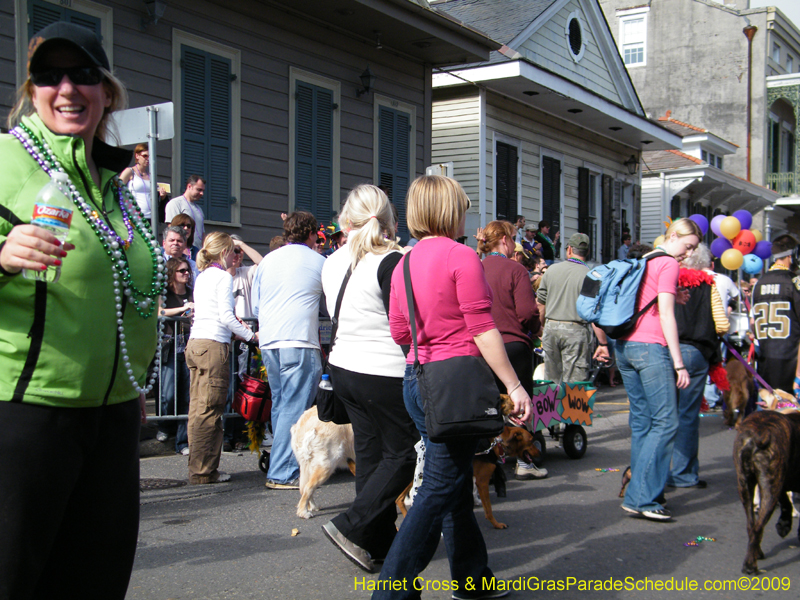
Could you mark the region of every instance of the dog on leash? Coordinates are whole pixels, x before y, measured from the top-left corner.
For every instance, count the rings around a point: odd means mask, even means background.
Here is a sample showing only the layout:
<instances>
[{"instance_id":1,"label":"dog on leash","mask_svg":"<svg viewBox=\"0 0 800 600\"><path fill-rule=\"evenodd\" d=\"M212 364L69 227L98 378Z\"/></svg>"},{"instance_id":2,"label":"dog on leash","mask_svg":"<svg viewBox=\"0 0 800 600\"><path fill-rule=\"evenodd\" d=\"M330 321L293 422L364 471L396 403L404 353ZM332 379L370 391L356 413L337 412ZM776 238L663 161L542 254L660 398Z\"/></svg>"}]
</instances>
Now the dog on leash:
<instances>
[{"instance_id":1,"label":"dog on leash","mask_svg":"<svg viewBox=\"0 0 800 600\"><path fill-rule=\"evenodd\" d=\"M313 517L312 511L319 511L319 506L314 502L313 495L317 488L327 481L335 470L347 468L355 476L355 459L353 425L340 425L319 420L316 405L308 409L291 429L291 446L300 468L299 486L301 495L297 508L297 516L306 519Z\"/></svg>"},{"instance_id":2,"label":"dog on leash","mask_svg":"<svg viewBox=\"0 0 800 600\"><path fill-rule=\"evenodd\" d=\"M764 528L779 503L781 511L776 527L778 534L783 538L791 531L793 507L788 492L800 492L800 412L792 411L790 415L768 410L753 413L741 423L734 445L733 457L737 475L738 491L746 514L748 539L748 546L742 569L742 573L753 574L758 572L757 560L765 557L760 547ZM756 513L754 506L754 493L757 485L760 490L760 505Z\"/></svg>"},{"instance_id":3,"label":"dog on leash","mask_svg":"<svg viewBox=\"0 0 800 600\"><path fill-rule=\"evenodd\" d=\"M729 359L725 367L731 390L723 392L723 399L725 404L724 421L728 427L736 427L737 429L746 416L746 410L748 403L755 392L755 386L753 380L753 376L738 359Z\"/></svg>"}]
</instances>

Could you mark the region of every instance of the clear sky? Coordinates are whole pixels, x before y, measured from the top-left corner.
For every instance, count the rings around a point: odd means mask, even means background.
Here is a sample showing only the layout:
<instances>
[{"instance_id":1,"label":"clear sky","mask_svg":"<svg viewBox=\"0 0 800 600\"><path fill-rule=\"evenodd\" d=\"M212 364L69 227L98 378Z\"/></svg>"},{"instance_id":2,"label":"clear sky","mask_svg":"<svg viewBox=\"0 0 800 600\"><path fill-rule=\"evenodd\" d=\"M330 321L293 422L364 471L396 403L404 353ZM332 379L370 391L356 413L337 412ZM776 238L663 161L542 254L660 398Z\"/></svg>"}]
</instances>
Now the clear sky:
<instances>
[{"instance_id":1,"label":"clear sky","mask_svg":"<svg viewBox=\"0 0 800 600\"><path fill-rule=\"evenodd\" d=\"M793 22L796 27L800 28L800 0L751 0L750 4L751 8L755 8L765 6L774 6L776 7Z\"/></svg>"}]
</instances>

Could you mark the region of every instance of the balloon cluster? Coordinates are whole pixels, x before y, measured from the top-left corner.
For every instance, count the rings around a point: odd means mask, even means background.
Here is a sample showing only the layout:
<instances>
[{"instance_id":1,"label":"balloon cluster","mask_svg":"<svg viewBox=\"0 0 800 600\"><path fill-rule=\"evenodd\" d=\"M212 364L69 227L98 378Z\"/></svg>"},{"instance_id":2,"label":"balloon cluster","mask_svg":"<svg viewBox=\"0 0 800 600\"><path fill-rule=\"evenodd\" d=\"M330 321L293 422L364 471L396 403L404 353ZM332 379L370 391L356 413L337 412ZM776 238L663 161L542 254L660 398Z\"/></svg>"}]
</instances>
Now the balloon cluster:
<instances>
[{"instance_id":1,"label":"balloon cluster","mask_svg":"<svg viewBox=\"0 0 800 600\"><path fill-rule=\"evenodd\" d=\"M736 270L740 268L747 274L757 274L763 269L763 261L771 256L772 246L771 242L764 240L761 232L750 228L752 224L752 214L745 210L738 210L732 216L718 215L709 222L705 216L697 214L688 217L700 226L701 232L705 235L709 227L718 237L714 239L710 246L711 253L716 257L720 258L722 265L729 270Z\"/></svg>"}]
</instances>

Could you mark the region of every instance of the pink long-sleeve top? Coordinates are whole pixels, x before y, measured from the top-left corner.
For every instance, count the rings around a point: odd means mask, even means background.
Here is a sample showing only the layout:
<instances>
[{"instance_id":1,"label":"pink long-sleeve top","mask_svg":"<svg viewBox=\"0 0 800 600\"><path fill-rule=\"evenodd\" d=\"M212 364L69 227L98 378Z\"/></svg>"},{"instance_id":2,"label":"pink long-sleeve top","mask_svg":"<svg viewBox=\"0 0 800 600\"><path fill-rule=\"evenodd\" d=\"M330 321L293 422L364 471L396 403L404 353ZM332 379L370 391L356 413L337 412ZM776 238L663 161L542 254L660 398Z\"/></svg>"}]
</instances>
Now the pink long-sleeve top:
<instances>
[{"instance_id":1,"label":"pink long-sleeve top","mask_svg":"<svg viewBox=\"0 0 800 600\"><path fill-rule=\"evenodd\" d=\"M446 238L437 237L422 240L397 265L392 276L389 317L391 336L397 344L412 346L407 358L407 364L414 364L414 353L404 281L404 261L409 260L415 303L419 362L426 363L461 356L481 356L473 338L496 327L491 314L492 292L487 282L481 262L473 249Z\"/></svg>"}]
</instances>

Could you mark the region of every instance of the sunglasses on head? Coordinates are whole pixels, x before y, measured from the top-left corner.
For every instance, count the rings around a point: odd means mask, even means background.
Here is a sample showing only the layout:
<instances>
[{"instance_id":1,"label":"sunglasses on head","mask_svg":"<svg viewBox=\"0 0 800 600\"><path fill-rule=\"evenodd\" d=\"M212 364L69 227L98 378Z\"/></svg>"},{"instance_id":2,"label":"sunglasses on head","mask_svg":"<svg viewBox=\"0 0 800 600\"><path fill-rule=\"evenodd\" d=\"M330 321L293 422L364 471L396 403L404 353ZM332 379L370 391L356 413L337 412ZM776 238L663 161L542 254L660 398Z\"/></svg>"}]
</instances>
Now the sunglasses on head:
<instances>
[{"instance_id":1,"label":"sunglasses on head","mask_svg":"<svg viewBox=\"0 0 800 600\"><path fill-rule=\"evenodd\" d=\"M190 269L184 268L182 269L178 269L177 268L176 273L180 273L185 274L190 272Z\"/></svg>"},{"instance_id":2,"label":"sunglasses on head","mask_svg":"<svg viewBox=\"0 0 800 600\"><path fill-rule=\"evenodd\" d=\"M235 247L233 251L236 254L241 254L242 252L241 248Z\"/></svg>"},{"instance_id":3,"label":"sunglasses on head","mask_svg":"<svg viewBox=\"0 0 800 600\"><path fill-rule=\"evenodd\" d=\"M96 67L70 67L68 68L52 68L34 72L30 75L32 83L38 87L58 86L66 74L74 85L97 85L103 81L104 76L100 69Z\"/></svg>"}]
</instances>

